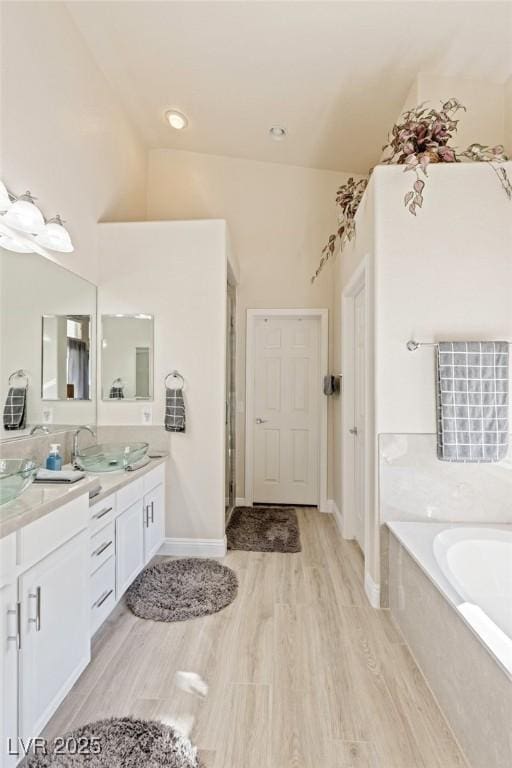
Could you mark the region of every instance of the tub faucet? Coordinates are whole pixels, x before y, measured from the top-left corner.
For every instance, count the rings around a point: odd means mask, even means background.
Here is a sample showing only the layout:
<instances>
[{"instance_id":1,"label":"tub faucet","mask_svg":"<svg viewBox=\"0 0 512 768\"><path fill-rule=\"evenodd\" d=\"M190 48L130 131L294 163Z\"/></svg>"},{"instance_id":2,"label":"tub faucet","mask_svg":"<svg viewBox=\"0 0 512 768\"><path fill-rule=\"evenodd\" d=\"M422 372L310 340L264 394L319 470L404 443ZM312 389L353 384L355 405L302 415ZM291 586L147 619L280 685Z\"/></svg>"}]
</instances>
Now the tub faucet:
<instances>
[{"instance_id":1,"label":"tub faucet","mask_svg":"<svg viewBox=\"0 0 512 768\"><path fill-rule=\"evenodd\" d=\"M71 459L72 465L75 466L76 459L79 454L79 444L78 440L79 436L82 431L86 431L90 433L94 437L96 437L94 430L90 426L84 425L79 427L75 432L73 438L72 450Z\"/></svg>"}]
</instances>

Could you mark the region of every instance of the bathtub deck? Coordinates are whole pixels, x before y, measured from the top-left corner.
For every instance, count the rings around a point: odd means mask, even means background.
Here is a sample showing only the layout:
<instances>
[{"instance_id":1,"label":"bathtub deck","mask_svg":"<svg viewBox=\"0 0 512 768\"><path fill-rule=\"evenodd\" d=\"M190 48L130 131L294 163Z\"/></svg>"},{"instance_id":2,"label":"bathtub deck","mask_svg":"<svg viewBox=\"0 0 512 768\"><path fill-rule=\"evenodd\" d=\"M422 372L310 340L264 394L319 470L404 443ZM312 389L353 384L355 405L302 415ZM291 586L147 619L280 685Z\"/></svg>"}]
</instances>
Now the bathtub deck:
<instances>
[{"instance_id":1,"label":"bathtub deck","mask_svg":"<svg viewBox=\"0 0 512 768\"><path fill-rule=\"evenodd\" d=\"M49 737L89 721L115 715L172 720L194 717L192 739L198 746L206 768L455 768L468 767L443 717L387 611L371 610L362 587L362 557L356 545L342 540L331 517L312 510L299 510L302 545L301 554L230 552L223 561L237 572L240 584L238 599L217 615L178 624L155 623L138 619L120 605L94 640L93 660L47 727ZM204 701L178 690L173 683L176 670L198 671L209 683L209 695Z\"/></svg>"}]
</instances>

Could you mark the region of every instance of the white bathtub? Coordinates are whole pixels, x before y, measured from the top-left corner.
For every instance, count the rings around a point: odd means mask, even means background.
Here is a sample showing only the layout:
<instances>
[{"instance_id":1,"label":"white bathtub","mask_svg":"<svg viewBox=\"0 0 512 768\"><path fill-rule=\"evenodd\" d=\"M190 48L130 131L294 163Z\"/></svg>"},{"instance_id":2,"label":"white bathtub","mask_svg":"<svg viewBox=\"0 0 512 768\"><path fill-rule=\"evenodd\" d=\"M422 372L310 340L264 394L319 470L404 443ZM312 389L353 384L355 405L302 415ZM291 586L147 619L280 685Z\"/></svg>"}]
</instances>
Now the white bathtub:
<instances>
[{"instance_id":1,"label":"white bathtub","mask_svg":"<svg viewBox=\"0 0 512 768\"><path fill-rule=\"evenodd\" d=\"M508 674L512 677L512 525L469 525L461 523L450 525L434 523L406 522L389 522L388 526L395 536L436 586L452 604Z\"/></svg>"}]
</instances>

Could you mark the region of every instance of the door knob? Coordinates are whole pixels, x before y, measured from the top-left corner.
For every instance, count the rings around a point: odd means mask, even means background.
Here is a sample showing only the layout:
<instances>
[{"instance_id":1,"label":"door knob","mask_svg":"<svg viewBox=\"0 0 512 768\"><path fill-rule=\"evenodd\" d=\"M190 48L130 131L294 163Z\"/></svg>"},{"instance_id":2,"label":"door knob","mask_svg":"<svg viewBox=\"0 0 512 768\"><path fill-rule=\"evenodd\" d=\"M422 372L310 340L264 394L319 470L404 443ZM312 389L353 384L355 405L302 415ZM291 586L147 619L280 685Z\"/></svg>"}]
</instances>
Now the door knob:
<instances>
[{"instance_id":1,"label":"door knob","mask_svg":"<svg viewBox=\"0 0 512 768\"><path fill-rule=\"evenodd\" d=\"M255 419L257 425L258 424L262 424L267 422L268 421L259 417Z\"/></svg>"},{"instance_id":2,"label":"door knob","mask_svg":"<svg viewBox=\"0 0 512 768\"><path fill-rule=\"evenodd\" d=\"M357 435L358 433L357 427L354 427L349 429L349 433L353 435Z\"/></svg>"}]
</instances>

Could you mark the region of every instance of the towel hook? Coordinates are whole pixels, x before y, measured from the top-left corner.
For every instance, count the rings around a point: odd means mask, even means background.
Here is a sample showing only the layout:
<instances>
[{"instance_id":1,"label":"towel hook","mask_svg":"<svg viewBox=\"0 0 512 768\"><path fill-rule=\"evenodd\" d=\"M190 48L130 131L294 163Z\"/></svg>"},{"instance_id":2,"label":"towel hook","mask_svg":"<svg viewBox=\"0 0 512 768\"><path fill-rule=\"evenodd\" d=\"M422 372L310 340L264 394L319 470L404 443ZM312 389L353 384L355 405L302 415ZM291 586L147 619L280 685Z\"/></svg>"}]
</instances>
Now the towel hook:
<instances>
[{"instance_id":1,"label":"towel hook","mask_svg":"<svg viewBox=\"0 0 512 768\"><path fill-rule=\"evenodd\" d=\"M13 379L18 378L22 378L26 379L26 385L25 385L27 388L29 381L29 377L27 373L22 369L20 369L10 374L8 381L9 386L11 386Z\"/></svg>"},{"instance_id":2,"label":"towel hook","mask_svg":"<svg viewBox=\"0 0 512 768\"><path fill-rule=\"evenodd\" d=\"M169 378L177 378L181 383L181 385L177 388L180 389L180 390L184 388L185 382L184 377L176 370L175 370L169 373L165 378L164 383L167 388L167 383Z\"/></svg>"}]
</instances>

